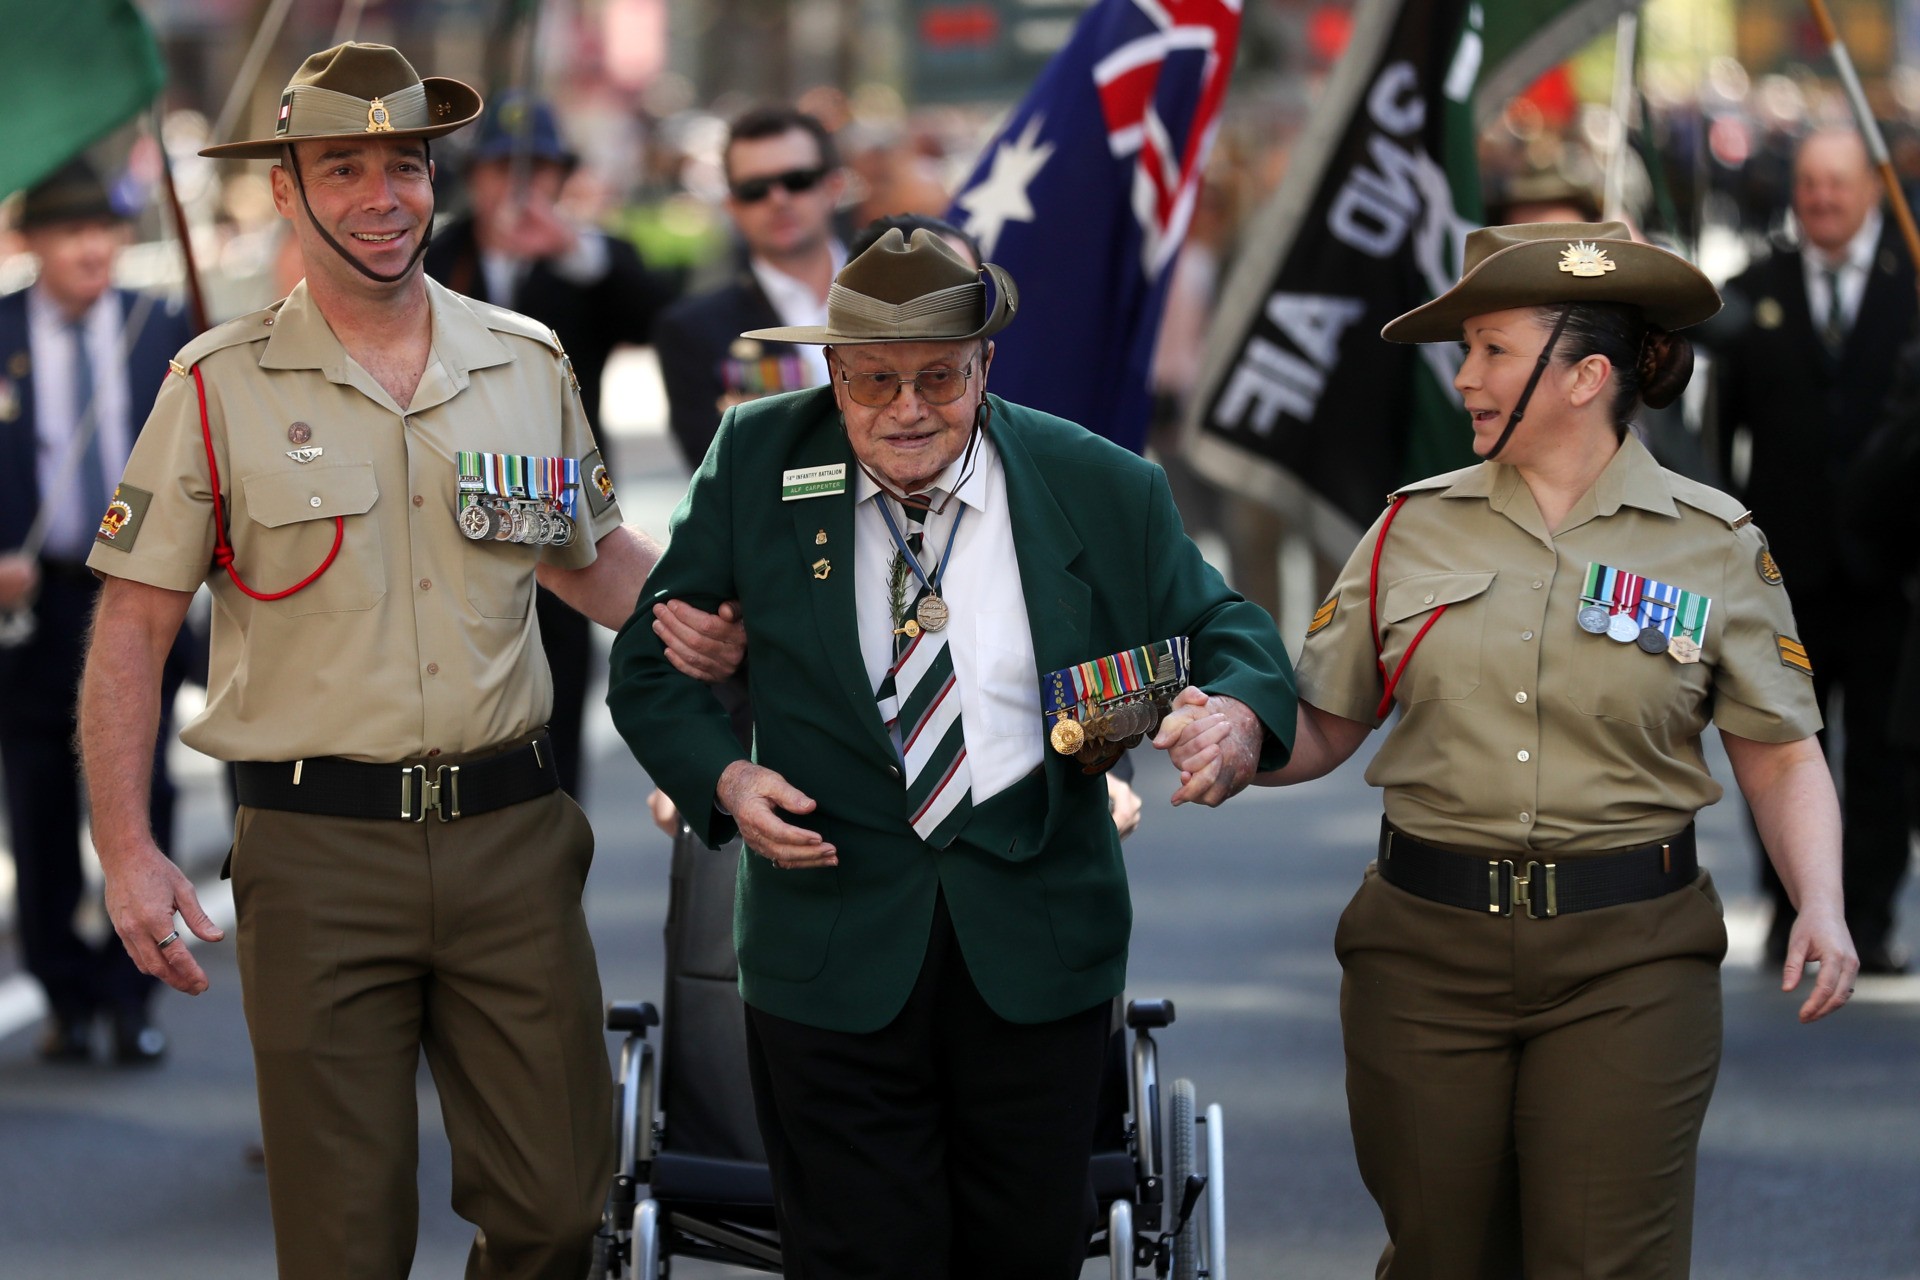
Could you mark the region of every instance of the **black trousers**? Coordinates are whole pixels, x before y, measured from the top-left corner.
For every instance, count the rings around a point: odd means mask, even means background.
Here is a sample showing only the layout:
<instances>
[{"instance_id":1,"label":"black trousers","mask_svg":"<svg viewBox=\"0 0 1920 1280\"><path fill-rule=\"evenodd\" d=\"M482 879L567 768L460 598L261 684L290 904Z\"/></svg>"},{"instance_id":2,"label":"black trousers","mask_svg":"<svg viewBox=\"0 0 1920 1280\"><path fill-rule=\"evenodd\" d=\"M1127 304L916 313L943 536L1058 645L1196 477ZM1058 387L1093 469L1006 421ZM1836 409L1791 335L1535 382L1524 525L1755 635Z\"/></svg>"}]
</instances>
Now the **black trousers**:
<instances>
[{"instance_id":1,"label":"black trousers","mask_svg":"<svg viewBox=\"0 0 1920 1280\"><path fill-rule=\"evenodd\" d=\"M1850 587L1837 583L1831 592L1794 585L1794 610L1813 666L1816 697L1831 728L1834 693L1843 695L1840 722L1844 740L1840 769L1843 816L1843 888L1846 920L1855 946L1864 955L1891 943L1894 905L1910 856L1903 759L1889 744L1890 708L1887 694L1898 662L1906 620L1904 600L1883 585ZM1761 880L1776 906L1775 938L1782 947L1796 912L1764 851L1761 855ZM1832 750L1828 733L1822 732L1822 744Z\"/></svg>"},{"instance_id":2,"label":"black trousers","mask_svg":"<svg viewBox=\"0 0 1920 1280\"><path fill-rule=\"evenodd\" d=\"M940 1280L991 1276L998 1280L1066 1280L1081 1273L1095 1209L1089 1170L1110 1007L1107 1002L1058 1021L1031 1025L1009 1023L989 1009L968 974L943 900L939 902L919 980L898 1018L877 1033L843 1033L809 1026L747 1008L749 1067L774 1187L787 1276L794 1280Z\"/></svg>"},{"instance_id":3,"label":"black trousers","mask_svg":"<svg viewBox=\"0 0 1920 1280\"><path fill-rule=\"evenodd\" d=\"M158 987L155 980L139 972L112 931L96 946L75 929L75 916L84 887L81 851L81 765L74 748L74 717L87 623L98 590L91 578L46 576L35 608L40 627L26 647L10 655L9 676L0 692L11 703L0 723L0 770L4 775L8 829L16 873L16 922L24 967L41 984L56 1015L70 1022L82 1021L97 1012L141 1010ZM179 664L170 658L163 676L161 721L151 775L150 822L157 844L171 856L176 793L164 766L165 749L172 737L171 703L181 684Z\"/></svg>"},{"instance_id":4,"label":"black trousers","mask_svg":"<svg viewBox=\"0 0 1920 1280\"><path fill-rule=\"evenodd\" d=\"M577 798L581 795L584 709L593 662L590 633L593 623L543 587L536 592L536 609L543 649L552 677L553 707L547 726L562 789Z\"/></svg>"}]
</instances>

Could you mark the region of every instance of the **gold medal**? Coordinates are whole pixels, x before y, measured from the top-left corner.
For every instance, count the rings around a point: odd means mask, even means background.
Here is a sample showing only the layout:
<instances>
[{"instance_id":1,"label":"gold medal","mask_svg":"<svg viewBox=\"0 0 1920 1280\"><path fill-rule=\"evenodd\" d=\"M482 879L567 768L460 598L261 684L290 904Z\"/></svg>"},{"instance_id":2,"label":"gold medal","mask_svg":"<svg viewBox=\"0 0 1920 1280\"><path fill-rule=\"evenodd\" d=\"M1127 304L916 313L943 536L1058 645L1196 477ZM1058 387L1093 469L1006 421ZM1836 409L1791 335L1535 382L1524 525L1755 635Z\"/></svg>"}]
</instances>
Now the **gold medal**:
<instances>
[{"instance_id":1,"label":"gold medal","mask_svg":"<svg viewBox=\"0 0 1920 1280\"><path fill-rule=\"evenodd\" d=\"M1699 662L1701 658L1701 646L1691 638L1681 635L1676 635L1669 641L1668 652L1675 660L1683 664L1690 664Z\"/></svg>"},{"instance_id":2,"label":"gold medal","mask_svg":"<svg viewBox=\"0 0 1920 1280\"><path fill-rule=\"evenodd\" d=\"M929 594L918 602L915 608L915 615L922 628L931 631L939 631L947 625L950 615L950 609L939 595Z\"/></svg>"},{"instance_id":3,"label":"gold medal","mask_svg":"<svg viewBox=\"0 0 1920 1280\"><path fill-rule=\"evenodd\" d=\"M922 631L917 621L908 618L901 627L895 629L892 634L899 635L905 635L909 640L917 639Z\"/></svg>"},{"instance_id":4,"label":"gold medal","mask_svg":"<svg viewBox=\"0 0 1920 1280\"><path fill-rule=\"evenodd\" d=\"M1085 733L1081 725L1062 710L1050 732L1050 742L1056 752L1063 755L1073 755L1079 751L1085 742Z\"/></svg>"}]
</instances>

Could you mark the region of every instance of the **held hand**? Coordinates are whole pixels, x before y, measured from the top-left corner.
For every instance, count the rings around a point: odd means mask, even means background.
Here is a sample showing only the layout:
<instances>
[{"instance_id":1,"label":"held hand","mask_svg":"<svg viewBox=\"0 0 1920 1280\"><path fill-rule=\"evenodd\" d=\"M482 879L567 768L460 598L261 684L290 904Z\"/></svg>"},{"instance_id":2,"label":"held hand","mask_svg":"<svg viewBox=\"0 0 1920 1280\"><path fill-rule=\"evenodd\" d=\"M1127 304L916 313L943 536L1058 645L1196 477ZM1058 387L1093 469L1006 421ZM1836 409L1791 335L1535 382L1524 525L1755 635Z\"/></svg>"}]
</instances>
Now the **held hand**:
<instances>
[{"instance_id":1,"label":"held hand","mask_svg":"<svg viewBox=\"0 0 1920 1280\"><path fill-rule=\"evenodd\" d=\"M221 941L225 936L202 908L189 879L149 841L143 847L113 861L115 869L106 874L105 904L118 935L137 968L186 994L197 995L208 989L208 979L176 932L175 912L191 932L207 943ZM172 933L176 936L163 947L158 944Z\"/></svg>"},{"instance_id":2,"label":"held hand","mask_svg":"<svg viewBox=\"0 0 1920 1280\"><path fill-rule=\"evenodd\" d=\"M663 791L657 788L649 794L646 802L651 819L662 832L671 838L678 837L680 825L680 815L672 799Z\"/></svg>"},{"instance_id":3,"label":"held hand","mask_svg":"<svg viewBox=\"0 0 1920 1280\"><path fill-rule=\"evenodd\" d=\"M816 802L792 786L778 772L739 759L726 767L715 789L719 804L732 815L749 849L783 869L837 866L837 850L816 832L791 825L779 816L781 812L804 815L815 811Z\"/></svg>"},{"instance_id":4,"label":"held hand","mask_svg":"<svg viewBox=\"0 0 1920 1280\"><path fill-rule=\"evenodd\" d=\"M722 602L717 613L707 613L683 601L675 600L654 606L654 632L663 640L669 662L684 675L709 683L718 683L734 675L746 657L746 634L738 601Z\"/></svg>"},{"instance_id":5,"label":"held hand","mask_svg":"<svg viewBox=\"0 0 1920 1280\"><path fill-rule=\"evenodd\" d=\"M1142 814L1142 800L1130 783L1119 779L1109 772L1105 776L1109 796L1110 812L1120 839L1125 840L1138 828Z\"/></svg>"},{"instance_id":6,"label":"held hand","mask_svg":"<svg viewBox=\"0 0 1920 1280\"><path fill-rule=\"evenodd\" d=\"M1812 1023L1845 1006L1853 994L1860 962L1843 918L1835 909L1799 913L1792 928L1782 978L1782 991L1794 991L1798 986L1808 962L1819 961L1819 972L1813 989L1797 1015L1802 1023Z\"/></svg>"},{"instance_id":7,"label":"held hand","mask_svg":"<svg viewBox=\"0 0 1920 1280\"><path fill-rule=\"evenodd\" d=\"M1197 802L1214 808L1244 788L1254 776L1263 730L1256 715L1239 700L1224 696L1211 696L1191 687L1182 692L1154 739L1154 747L1168 751L1170 761L1180 770L1182 785L1171 798L1174 805Z\"/></svg>"},{"instance_id":8,"label":"held hand","mask_svg":"<svg viewBox=\"0 0 1920 1280\"><path fill-rule=\"evenodd\" d=\"M0 609L13 610L30 603L36 594L39 583L38 566L33 558L17 553L0 554Z\"/></svg>"}]
</instances>

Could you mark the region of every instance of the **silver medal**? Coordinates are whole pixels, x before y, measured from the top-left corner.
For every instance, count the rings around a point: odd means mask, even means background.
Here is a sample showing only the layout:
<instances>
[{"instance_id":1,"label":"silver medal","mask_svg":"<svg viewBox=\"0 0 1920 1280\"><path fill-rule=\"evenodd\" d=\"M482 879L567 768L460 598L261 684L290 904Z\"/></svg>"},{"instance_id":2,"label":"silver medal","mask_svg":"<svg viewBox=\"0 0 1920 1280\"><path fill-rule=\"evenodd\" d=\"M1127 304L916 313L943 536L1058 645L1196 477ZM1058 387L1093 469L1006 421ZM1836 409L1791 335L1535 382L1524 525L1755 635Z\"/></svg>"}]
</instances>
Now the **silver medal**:
<instances>
[{"instance_id":1,"label":"silver medal","mask_svg":"<svg viewBox=\"0 0 1920 1280\"><path fill-rule=\"evenodd\" d=\"M1582 630L1594 634L1605 634L1609 629L1607 609L1598 605L1587 605L1578 610L1577 623Z\"/></svg>"},{"instance_id":2,"label":"silver medal","mask_svg":"<svg viewBox=\"0 0 1920 1280\"><path fill-rule=\"evenodd\" d=\"M1621 643L1631 643L1637 640L1642 629L1639 623L1629 614L1622 613L1612 615L1607 628L1607 633L1611 639Z\"/></svg>"},{"instance_id":3,"label":"silver medal","mask_svg":"<svg viewBox=\"0 0 1920 1280\"><path fill-rule=\"evenodd\" d=\"M459 526L464 536L473 540L481 540L490 537L494 530L494 523L490 512L483 505L475 504L466 507L460 511L458 518Z\"/></svg>"}]
</instances>

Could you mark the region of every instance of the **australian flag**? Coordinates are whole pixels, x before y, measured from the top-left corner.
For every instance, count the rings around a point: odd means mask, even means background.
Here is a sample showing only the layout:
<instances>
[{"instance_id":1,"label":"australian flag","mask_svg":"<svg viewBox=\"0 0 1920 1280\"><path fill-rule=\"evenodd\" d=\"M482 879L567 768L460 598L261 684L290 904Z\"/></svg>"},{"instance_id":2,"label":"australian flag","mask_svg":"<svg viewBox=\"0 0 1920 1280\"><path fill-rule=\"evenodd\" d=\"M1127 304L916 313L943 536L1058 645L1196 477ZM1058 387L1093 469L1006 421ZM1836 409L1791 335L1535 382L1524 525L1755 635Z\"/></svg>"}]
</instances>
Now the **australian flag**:
<instances>
[{"instance_id":1,"label":"australian flag","mask_svg":"<svg viewBox=\"0 0 1920 1280\"><path fill-rule=\"evenodd\" d=\"M979 240L985 258L1008 269L1020 291L1020 317L996 345L991 388L1006 399L1068 418L1138 453L1144 448L1150 409L1149 371L1172 266L1191 220L1235 54L1242 0L1097 0L988 148L948 214Z\"/></svg>"}]
</instances>

